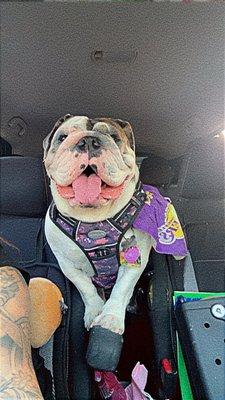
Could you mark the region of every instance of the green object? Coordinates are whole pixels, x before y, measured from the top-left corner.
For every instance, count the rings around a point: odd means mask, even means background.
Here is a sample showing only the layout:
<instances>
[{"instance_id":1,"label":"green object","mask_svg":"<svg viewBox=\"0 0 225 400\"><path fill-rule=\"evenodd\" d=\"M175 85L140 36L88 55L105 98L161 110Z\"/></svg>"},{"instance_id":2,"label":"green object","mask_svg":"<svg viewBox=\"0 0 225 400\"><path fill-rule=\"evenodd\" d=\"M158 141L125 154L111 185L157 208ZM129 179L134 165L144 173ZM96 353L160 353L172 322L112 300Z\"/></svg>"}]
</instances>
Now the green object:
<instances>
[{"instance_id":1,"label":"green object","mask_svg":"<svg viewBox=\"0 0 225 400\"><path fill-rule=\"evenodd\" d=\"M177 338L177 351L178 367L178 371L180 383L182 398L182 400L194 400L186 368L184 359L179 341L178 336ZM174 303L178 296L181 296L189 298L200 298L215 297L224 296L225 294L225 293L195 292L180 292L176 291L175 293L174 291Z\"/></svg>"}]
</instances>

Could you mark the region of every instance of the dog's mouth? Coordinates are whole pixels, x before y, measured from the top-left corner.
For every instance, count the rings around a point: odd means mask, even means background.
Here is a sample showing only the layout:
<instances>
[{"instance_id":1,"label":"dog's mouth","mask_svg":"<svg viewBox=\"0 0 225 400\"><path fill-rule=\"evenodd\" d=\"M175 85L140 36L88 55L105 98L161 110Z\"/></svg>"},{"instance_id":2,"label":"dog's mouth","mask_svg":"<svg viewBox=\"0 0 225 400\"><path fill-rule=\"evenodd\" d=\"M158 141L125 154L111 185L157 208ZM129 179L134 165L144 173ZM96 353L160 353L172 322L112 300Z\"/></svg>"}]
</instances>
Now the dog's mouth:
<instances>
[{"instance_id":1,"label":"dog's mouth","mask_svg":"<svg viewBox=\"0 0 225 400\"><path fill-rule=\"evenodd\" d=\"M67 200L71 206L77 205L88 206L94 206L98 204L102 200L106 201L109 200L114 200L118 198L122 192L124 188L125 182L118 186L111 186L105 183L94 171L89 165L71 184L67 186L63 186L56 184L57 190L60 196Z\"/></svg>"}]
</instances>

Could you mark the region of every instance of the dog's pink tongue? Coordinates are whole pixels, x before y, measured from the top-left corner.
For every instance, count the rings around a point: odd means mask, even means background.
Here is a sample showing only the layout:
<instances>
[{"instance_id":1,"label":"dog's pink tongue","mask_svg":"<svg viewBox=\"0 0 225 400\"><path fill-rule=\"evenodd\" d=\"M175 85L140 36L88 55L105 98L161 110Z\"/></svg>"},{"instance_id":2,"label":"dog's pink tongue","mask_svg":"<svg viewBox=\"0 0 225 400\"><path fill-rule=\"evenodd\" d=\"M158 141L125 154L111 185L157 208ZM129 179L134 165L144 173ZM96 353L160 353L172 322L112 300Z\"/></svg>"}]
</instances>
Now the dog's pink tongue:
<instances>
[{"instance_id":1,"label":"dog's pink tongue","mask_svg":"<svg viewBox=\"0 0 225 400\"><path fill-rule=\"evenodd\" d=\"M88 178L86 175L82 174L72 183L72 186L74 191L74 195L76 202L84 204L91 204L97 199L100 194L101 190L101 179L95 174L91 174Z\"/></svg>"}]
</instances>

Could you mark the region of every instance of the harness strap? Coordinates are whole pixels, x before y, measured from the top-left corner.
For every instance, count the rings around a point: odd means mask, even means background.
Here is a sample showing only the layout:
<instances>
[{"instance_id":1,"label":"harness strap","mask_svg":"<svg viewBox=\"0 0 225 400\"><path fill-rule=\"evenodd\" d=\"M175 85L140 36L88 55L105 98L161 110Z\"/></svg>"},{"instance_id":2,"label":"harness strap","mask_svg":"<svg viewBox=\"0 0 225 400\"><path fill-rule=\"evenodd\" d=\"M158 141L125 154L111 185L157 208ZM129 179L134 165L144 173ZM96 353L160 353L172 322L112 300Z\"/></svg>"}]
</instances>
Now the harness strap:
<instances>
[{"instance_id":1,"label":"harness strap","mask_svg":"<svg viewBox=\"0 0 225 400\"><path fill-rule=\"evenodd\" d=\"M76 244L84 253L93 267L95 274L92 280L96 285L105 289L110 289L115 283L118 271L120 261L119 258L119 245L125 233L132 225L134 221L144 204L146 196L145 192L142 187L141 182L139 182L135 191L130 201L115 217L94 223L83 222L63 215L58 211L54 203L51 204L50 209L50 218L58 227L65 234L76 243Z\"/></svg>"}]
</instances>

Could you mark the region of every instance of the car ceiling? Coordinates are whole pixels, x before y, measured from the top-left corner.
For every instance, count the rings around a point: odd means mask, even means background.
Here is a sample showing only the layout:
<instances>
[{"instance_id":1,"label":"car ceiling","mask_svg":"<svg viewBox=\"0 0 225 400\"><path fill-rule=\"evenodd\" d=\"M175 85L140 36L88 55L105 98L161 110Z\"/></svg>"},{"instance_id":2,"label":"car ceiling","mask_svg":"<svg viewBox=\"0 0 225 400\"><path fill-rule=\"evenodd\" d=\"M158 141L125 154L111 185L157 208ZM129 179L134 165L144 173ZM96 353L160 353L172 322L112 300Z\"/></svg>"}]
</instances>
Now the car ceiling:
<instances>
[{"instance_id":1,"label":"car ceiling","mask_svg":"<svg viewBox=\"0 0 225 400\"><path fill-rule=\"evenodd\" d=\"M92 117L109 116L130 121L133 127L139 154L152 153L159 156L171 159L181 156L192 142L224 128L224 70L225 5L217 3L200 3L184 4L143 2L139 3L87 2L32 2L20 3L6 2L1 4L2 20L1 58L2 62L1 70L2 116L1 129L2 135L12 146L15 154L40 156L42 152L42 141L58 118L67 113Z\"/></svg>"}]
</instances>

